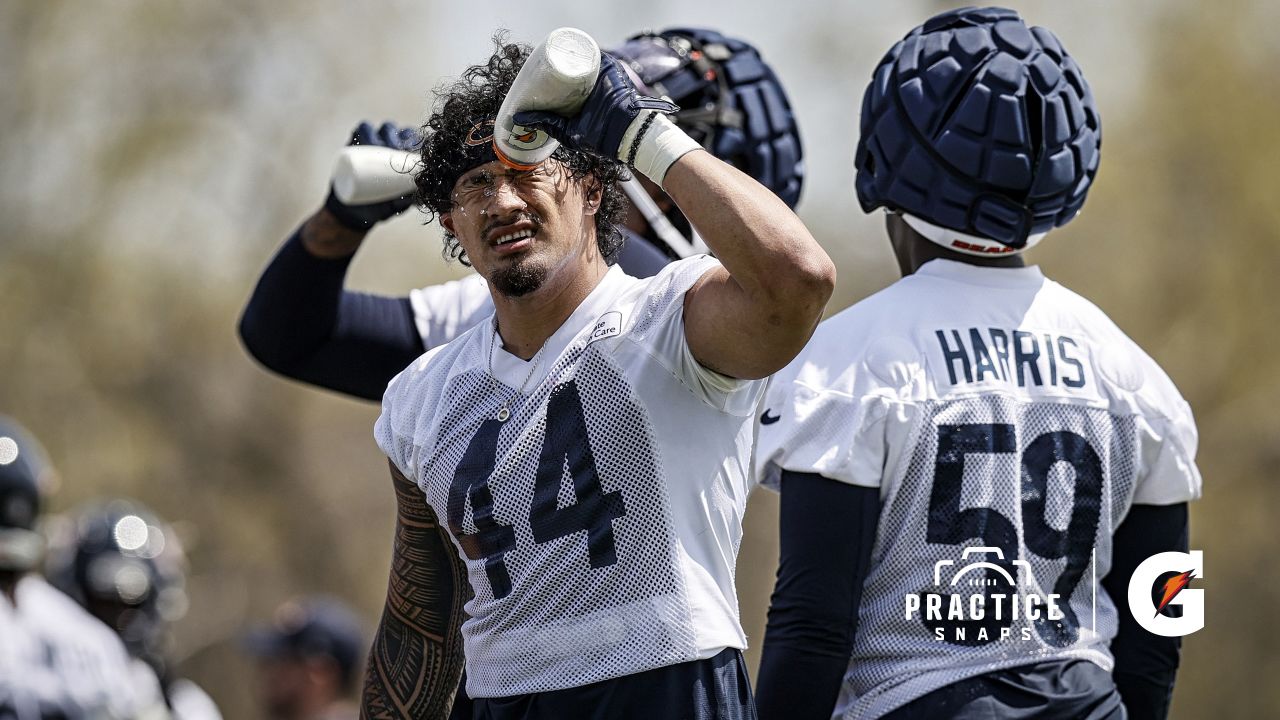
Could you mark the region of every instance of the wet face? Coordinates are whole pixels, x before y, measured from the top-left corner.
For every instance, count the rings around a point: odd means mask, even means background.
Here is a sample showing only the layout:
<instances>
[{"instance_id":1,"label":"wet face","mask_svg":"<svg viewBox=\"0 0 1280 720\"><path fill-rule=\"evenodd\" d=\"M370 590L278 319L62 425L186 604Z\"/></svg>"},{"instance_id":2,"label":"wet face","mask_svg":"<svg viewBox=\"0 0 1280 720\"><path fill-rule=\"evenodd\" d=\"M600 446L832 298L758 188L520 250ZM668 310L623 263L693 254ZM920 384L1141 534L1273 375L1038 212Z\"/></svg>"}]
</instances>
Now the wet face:
<instances>
[{"instance_id":1,"label":"wet face","mask_svg":"<svg viewBox=\"0 0 1280 720\"><path fill-rule=\"evenodd\" d=\"M590 179L574 179L559 161L551 159L531 171L516 171L494 160L476 167L459 177L453 189L451 212L440 215L443 226L458 238L471 263L496 291L509 297L520 297L536 291L561 272L598 255L595 238L594 215L600 204L600 190L592 186Z\"/></svg>"}]
</instances>

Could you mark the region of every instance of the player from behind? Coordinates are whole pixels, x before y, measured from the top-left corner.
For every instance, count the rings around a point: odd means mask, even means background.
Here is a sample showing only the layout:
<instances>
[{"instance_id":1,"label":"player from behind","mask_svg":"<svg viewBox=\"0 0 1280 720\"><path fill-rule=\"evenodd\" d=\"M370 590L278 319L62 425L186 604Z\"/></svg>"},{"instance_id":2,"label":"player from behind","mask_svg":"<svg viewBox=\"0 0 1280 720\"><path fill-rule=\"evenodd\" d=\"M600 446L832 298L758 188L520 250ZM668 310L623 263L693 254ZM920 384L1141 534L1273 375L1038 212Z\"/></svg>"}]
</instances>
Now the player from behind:
<instances>
[{"instance_id":1,"label":"player from behind","mask_svg":"<svg viewBox=\"0 0 1280 720\"><path fill-rule=\"evenodd\" d=\"M73 514L70 529L60 546L54 542L46 571L52 584L117 633L132 657L131 670L145 683L158 684L174 720L220 720L221 716L214 701L195 683L178 675L172 652L171 626L185 615L188 603L185 589L186 557L176 532L139 502L123 498L90 504Z\"/></svg>"},{"instance_id":2,"label":"player from behind","mask_svg":"<svg viewBox=\"0 0 1280 720\"><path fill-rule=\"evenodd\" d=\"M246 348L261 363L285 376L366 399L380 399L388 381L425 350L442 345L493 313L488 288L479 276L422 288L397 299L342 289L347 268L373 226L402 212L412 199L357 206L344 205L331 191L323 208L315 212L283 246L262 275L241 319L240 333ZM683 108L672 119L710 152L746 172L794 208L799 197L804 170L799 133L785 93L775 74L751 44L707 29L673 28L657 33L641 33L612 51L648 95L668 98ZM627 222L620 229L626 239L617 261L624 271L635 277L651 277L672 260L705 250L683 216L659 190L636 177L624 183ZM355 130L352 143L410 149L420 140L416 131L387 124L376 130L365 123Z\"/></svg>"},{"instance_id":3,"label":"player from behind","mask_svg":"<svg viewBox=\"0 0 1280 720\"><path fill-rule=\"evenodd\" d=\"M781 488L781 565L769 617L758 687L761 718L1125 718L1160 718L1167 712L1178 656L1178 642L1138 628L1126 607L1127 583L1138 563L1157 552L1187 549L1187 502L1199 496L1201 481L1194 462L1197 436L1190 410L1164 372L1096 307L1023 262L1022 252L1077 214L1098 168L1101 125L1081 70L1047 29L1027 27L1012 10L970 8L943 13L913 30L884 56L863 99L856 191L864 209L885 208L888 235L904 279L824 322L800 357L774 378L761 420L757 461L766 482Z\"/></svg>"},{"instance_id":4,"label":"player from behind","mask_svg":"<svg viewBox=\"0 0 1280 720\"><path fill-rule=\"evenodd\" d=\"M753 713L732 576L746 498L754 413L766 377L794 357L811 333L833 288L835 268L795 215L768 189L711 155L667 118L671 103L642 96L615 60L604 54L597 84L578 115L516 114L516 123L543 128L563 143L555 156L530 172L512 171L495 158L490 140L494 115L528 52L519 45L500 45L486 64L472 67L444 91L428 124L417 183L422 202L441 218L447 246L464 253L489 286L496 313L450 343L419 358L389 384L374 435L391 460L400 513L387 606L372 651L363 701L366 717L440 717L446 712L465 648L468 694L475 699L474 718L751 717ZM630 277L609 262L617 250L621 160L668 193L720 259L698 256L677 261L646 281Z\"/></svg>"},{"instance_id":5,"label":"player from behind","mask_svg":"<svg viewBox=\"0 0 1280 720\"><path fill-rule=\"evenodd\" d=\"M39 442L14 420L0 415L0 718L7 720L41 720L47 718L92 718L106 720L164 720L170 717L154 675L135 673L125 647L114 632L45 580L38 572L45 550L45 540L36 527L47 491L55 480L54 470Z\"/></svg>"}]
</instances>

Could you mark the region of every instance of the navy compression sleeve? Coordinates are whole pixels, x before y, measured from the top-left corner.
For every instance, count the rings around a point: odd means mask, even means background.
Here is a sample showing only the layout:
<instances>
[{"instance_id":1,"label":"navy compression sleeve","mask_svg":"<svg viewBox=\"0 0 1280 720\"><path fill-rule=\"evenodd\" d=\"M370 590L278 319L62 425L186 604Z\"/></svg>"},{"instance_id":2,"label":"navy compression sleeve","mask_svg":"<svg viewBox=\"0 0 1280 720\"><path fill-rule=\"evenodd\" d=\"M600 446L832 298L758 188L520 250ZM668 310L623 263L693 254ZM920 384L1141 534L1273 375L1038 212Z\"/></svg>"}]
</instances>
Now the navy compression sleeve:
<instances>
[{"instance_id":1,"label":"navy compression sleeve","mask_svg":"<svg viewBox=\"0 0 1280 720\"><path fill-rule=\"evenodd\" d=\"M1129 580L1139 564L1148 557L1166 551L1187 551L1189 544L1188 509L1186 503L1167 506L1135 505L1116 531L1113 540L1113 556L1111 568L1101 583L1116 605L1119 617L1118 633L1110 646L1115 659L1114 680L1131 720L1162 720L1168 716L1180 655L1180 638L1167 638L1150 633L1137 624L1128 608L1127 596Z\"/></svg>"},{"instance_id":2,"label":"navy compression sleeve","mask_svg":"<svg viewBox=\"0 0 1280 720\"><path fill-rule=\"evenodd\" d=\"M351 258L321 259L304 249L299 230L286 242L263 273L245 309L239 325L240 336L247 350L263 365L287 377L365 399L379 400L391 378L426 350L413 322L413 313L408 298L390 298L343 290L343 283Z\"/></svg>"},{"instance_id":3,"label":"navy compression sleeve","mask_svg":"<svg viewBox=\"0 0 1280 720\"><path fill-rule=\"evenodd\" d=\"M757 706L760 720L830 718L852 653L861 596L876 536L880 507L879 490L836 482L816 474L785 472L781 473L780 560L777 580L770 606L757 687Z\"/></svg>"}]
</instances>

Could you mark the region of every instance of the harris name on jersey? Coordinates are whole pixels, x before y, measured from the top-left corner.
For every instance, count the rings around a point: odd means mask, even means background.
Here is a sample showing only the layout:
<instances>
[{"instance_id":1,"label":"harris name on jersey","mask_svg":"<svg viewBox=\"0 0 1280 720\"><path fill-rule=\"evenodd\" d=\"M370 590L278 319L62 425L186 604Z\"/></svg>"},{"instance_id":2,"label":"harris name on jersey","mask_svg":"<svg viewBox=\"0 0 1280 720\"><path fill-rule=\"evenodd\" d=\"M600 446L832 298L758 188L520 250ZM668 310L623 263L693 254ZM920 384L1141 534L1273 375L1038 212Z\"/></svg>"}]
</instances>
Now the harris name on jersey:
<instances>
[{"instance_id":1,"label":"harris name on jersey","mask_svg":"<svg viewBox=\"0 0 1280 720\"><path fill-rule=\"evenodd\" d=\"M1020 387L1063 387L1073 389L1084 388L1087 376L1078 341L1070 335L1014 329L972 327L965 329L936 329L935 334L951 384L982 383L992 379L1015 384Z\"/></svg>"}]
</instances>

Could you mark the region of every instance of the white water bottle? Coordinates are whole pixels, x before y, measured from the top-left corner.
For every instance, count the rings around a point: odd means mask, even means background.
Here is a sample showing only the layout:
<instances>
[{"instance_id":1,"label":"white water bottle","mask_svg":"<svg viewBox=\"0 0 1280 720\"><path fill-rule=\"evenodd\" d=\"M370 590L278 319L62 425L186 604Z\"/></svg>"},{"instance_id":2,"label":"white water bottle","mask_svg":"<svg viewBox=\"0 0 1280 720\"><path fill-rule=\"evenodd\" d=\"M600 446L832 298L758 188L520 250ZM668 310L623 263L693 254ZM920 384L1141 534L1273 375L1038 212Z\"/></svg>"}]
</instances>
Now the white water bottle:
<instances>
[{"instance_id":1,"label":"white water bottle","mask_svg":"<svg viewBox=\"0 0 1280 720\"><path fill-rule=\"evenodd\" d=\"M344 148L338 157L331 175L334 193L340 201L348 205L364 205L392 200L414 192L416 187L412 172L419 159L418 153L379 146L352 145Z\"/></svg>"},{"instance_id":2,"label":"white water bottle","mask_svg":"<svg viewBox=\"0 0 1280 720\"><path fill-rule=\"evenodd\" d=\"M570 116L580 109L594 87L600 69L600 51L596 42L586 33L578 29L565 27L554 30L533 50L513 82L497 114L493 138L494 152L504 164L519 170L532 169L550 156L559 143L544 132L517 125L512 116L521 111L548 111Z\"/></svg>"}]
</instances>

